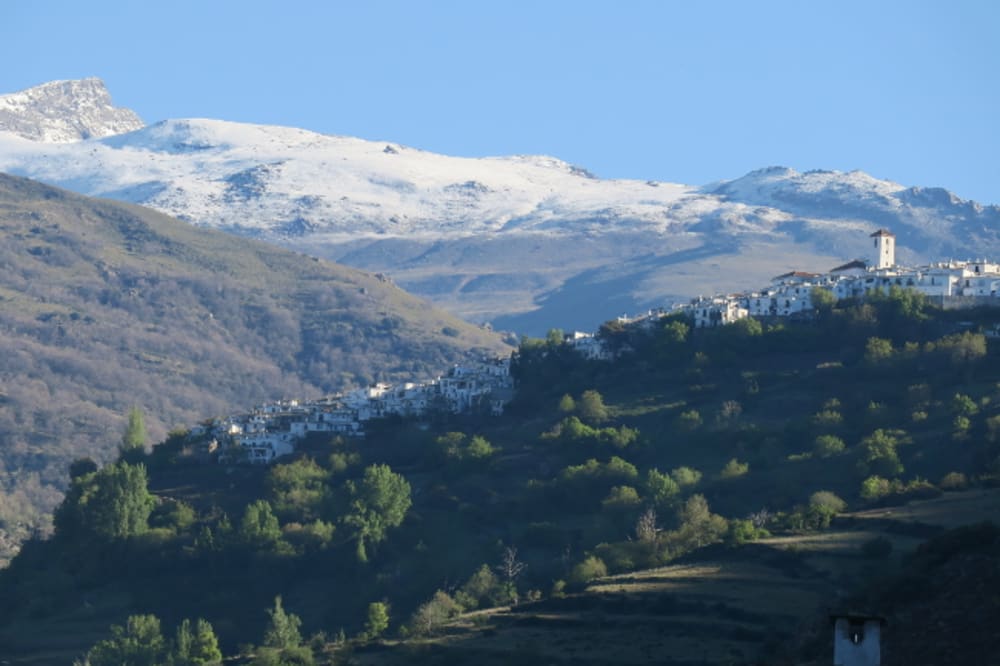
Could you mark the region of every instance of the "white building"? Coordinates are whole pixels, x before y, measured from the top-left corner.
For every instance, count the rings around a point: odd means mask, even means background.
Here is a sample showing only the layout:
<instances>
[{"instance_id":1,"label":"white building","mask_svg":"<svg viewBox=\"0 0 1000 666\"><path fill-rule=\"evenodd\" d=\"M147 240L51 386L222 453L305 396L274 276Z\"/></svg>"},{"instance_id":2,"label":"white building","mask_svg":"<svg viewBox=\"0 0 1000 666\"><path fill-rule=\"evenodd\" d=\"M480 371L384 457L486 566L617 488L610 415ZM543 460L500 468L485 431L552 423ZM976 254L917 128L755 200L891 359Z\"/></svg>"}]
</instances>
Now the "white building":
<instances>
[{"instance_id":1,"label":"white building","mask_svg":"<svg viewBox=\"0 0 1000 666\"><path fill-rule=\"evenodd\" d=\"M834 666L881 666L881 631L886 622L884 618L869 616L844 615L830 617L834 627Z\"/></svg>"},{"instance_id":2,"label":"white building","mask_svg":"<svg viewBox=\"0 0 1000 666\"><path fill-rule=\"evenodd\" d=\"M749 316L747 308L741 306L741 296L720 296L711 298L699 298L691 302L690 310L693 314L695 328L705 328L729 324Z\"/></svg>"},{"instance_id":3,"label":"white building","mask_svg":"<svg viewBox=\"0 0 1000 666\"><path fill-rule=\"evenodd\" d=\"M510 358L496 358L477 363L453 367L446 376L424 383L409 382L394 386L386 383L378 383L364 388L311 401L284 400L258 406L248 414L217 420L211 433L202 433L229 443L229 448L220 455L220 460L245 460L253 464L267 464L279 457L293 453L298 439L312 432L326 432L354 436L364 436L364 423L372 419L396 415L407 417L418 416L443 408L457 414L477 407L499 416L513 396L513 379L510 373Z\"/></svg>"},{"instance_id":4,"label":"white building","mask_svg":"<svg viewBox=\"0 0 1000 666\"><path fill-rule=\"evenodd\" d=\"M895 264L895 237L892 233L885 229L879 229L870 236L873 240L874 260L871 265L877 270L892 268Z\"/></svg>"},{"instance_id":5,"label":"white building","mask_svg":"<svg viewBox=\"0 0 1000 666\"><path fill-rule=\"evenodd\" d=\"M591 334L582 332L574 332L564 338L564 342L570 346L586 359L593 360L611 360L613 356L601 339L598 338Z\"/></svg>"}]
</instances>

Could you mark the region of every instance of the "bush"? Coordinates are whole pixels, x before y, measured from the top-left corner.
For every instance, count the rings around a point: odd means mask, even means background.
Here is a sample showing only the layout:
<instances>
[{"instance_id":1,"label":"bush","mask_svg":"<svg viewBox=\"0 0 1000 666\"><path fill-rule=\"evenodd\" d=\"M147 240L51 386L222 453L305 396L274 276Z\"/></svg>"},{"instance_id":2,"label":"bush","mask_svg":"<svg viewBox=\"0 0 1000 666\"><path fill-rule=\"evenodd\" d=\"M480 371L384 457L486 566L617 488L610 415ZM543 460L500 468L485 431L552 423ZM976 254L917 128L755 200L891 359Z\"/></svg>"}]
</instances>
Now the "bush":
<instances>
[{"instance_id":1,"label":"bush","mask_svg":"<svg viewBox=\"0 0 1000 666\"><path fill-rule=\"evenodd\" d=\"M589 555L586 559L574 566L570 574L569 580L571 584L582 587L592 580L607 576L608 570L604 561L598 557Z\"/></svg>"},{"instance_id":2,"label":"bush","mask_svg":"<svg viewBox=\"0 0 1000 666\"><path fill-rule=\"evenodd\" d=\"M949 472L943 477L939 483L939 487L943 490L960 490L965 489L968 485L968 480L965 474L958 472Z\"/></svg>"},{"instance_id":3,"label":"bush","mask_svg":"<svg viewBox=\"0 0 1000 666\"><path fill-rule=\"evenodd\" d=\"M751 541L770 536L769 532L763 528L756 527L752 521L748 519L731 519L728 525L729 529L726 538L726 542L732 546L738 546Z\"/></svg>"},{"instance_id":4,"label":"bush","mask_svg":"<svg viewBox=\"0 0 1000 666\"><path fill-rule=\"evenodd\" d=\"M876 475L871 475L862 482L860 492L860 497L867 501L874 501L882 498L888 495L892 492L892 487L889 480Z\"/></svg>"},{"instance_id":5,"label":"bush","mask_svg":"<svg viewBox=\"0 0 1000 666\"><path fill-rule=\"evenodd\" d=\"M427 635L432 633L449 619L461 612L461 607L445 592L438 590L430 600L419 607L412 616L408 625L409 632L413 635Z\"/></svg>"},{"instance_id":6,"label":"bush","mask_svg":"<svg viewBox=\"0 0 1000 666\"><path fill-rule=\"evenodd\" d=\"M847 509L847 503L835 494L829 491L817 491L810 496L809 507L820 507L831 510L834 513L840 513Z\"/></svg>"},{"instance_id":7,"label":"bush","mask_svg":"<svg viewBox=\"0 0 1000 666\"><path fill-rule=\"evenodd\" d=\"M611 490L606 498L602 501L602 505L605 510L626 510L635 508L641 504L641 500L636 489L630 486L613 486Z\"/></svg>"},{"instance_id":8,"label":"bush","mask_svg":"<svg viewBox=\"0 0 1000 666\"><path fill-rule=\"evenodd\" d=\"M749 463L742 463L735 458L733 458L724 466L720 473L719 477L722 479L730 479L739 477L745 475L749 470Z\"/></svg>"},{"instance_id":9,"label":"bush","mask_svg":"<svg viewBox=\"0 0 1000 666\"><path fill-rule=\"evenodd\" d=\"M455 594L455 600L465 610L473 610L481 605L491 605L497 602L499 594L499 580L487 564L483 564L461 587Z\"/></svg>"},{"instance_id":10,"label":"bush","mask_svg":"<svg viewBox=\"0 0 1000 666\"><path fill-rule=\"evenodd\" d=\"M831 435L823 435L816 437L814 442L813 451L814 455L822 458L826 458L838 455L844 452L845 448L845 443L838 437Z\"/></svg>"},{"instance_id":11,"label":"bush","mask_svg":"<svg viewBox=\"0 0 1000 666\"><path fill-rule=\"evenodd\" d=\"M675 422L679 430L690 432L695 430L702 425L702 418L698 411L694 410L689 410L680 414Z\"/></svg>"},{"instance_id":12,"label":"bush","mask_svg":"<svg viewBox=\"0 0 1000 666\"><path fill-rule=\"evenodd\" d=\"M677 481L668 475L664 474L653 468L648 471L645 480L644 489L647 499L652 502L655 506L664 507L668 505L680 492L680 486Z\"/></svg>"},{"instance_id":13,"label":"bush","mask_svg":"<svg viewBox=\"0 0 1000 666\"><path fill-rule=\"evenodd\" d=\"M671 471L670 476L676 483L676 484L682 488L696 485L701 479L702 475L700 471L686 466L682 466Z\"/></svg>"},{"instance_id":14,"label":"bush","mask_svg":"<svg viewBox=\"0 0 1000 666\"><path fill-rule=\"evenodd\" d=\"M818 427L835 427L841 425L843 422L843 417L839 411L831 410L822 410L814 415L812 418L812 423Z\"/></svg>"},{"instance_id":15,"label":"bush","mask_svg":"<svg viewBox=\"0 0 1000 666\"><path fill-rule=\"evenodd\" d=\"M788 517L788 525L791 529L804 530L815 530L828 528L836 514L841 512L847 508L846 502L830 491L819 491L812 494L807 506L799 508Z\"/></svg>"}]
</instances>

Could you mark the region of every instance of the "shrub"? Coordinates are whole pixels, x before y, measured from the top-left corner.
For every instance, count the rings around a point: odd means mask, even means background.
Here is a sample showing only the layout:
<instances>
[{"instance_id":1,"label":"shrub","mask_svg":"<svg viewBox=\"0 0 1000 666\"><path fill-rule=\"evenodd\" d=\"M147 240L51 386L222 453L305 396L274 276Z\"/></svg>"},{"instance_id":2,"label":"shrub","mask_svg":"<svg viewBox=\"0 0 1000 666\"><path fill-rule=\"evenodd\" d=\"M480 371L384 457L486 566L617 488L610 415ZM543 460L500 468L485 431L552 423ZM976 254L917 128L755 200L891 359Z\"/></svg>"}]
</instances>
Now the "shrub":
<instances>
[{"instance_id":1,"label":"shrub","mask_svg":"<svg viewBox=\"0 0 1000 666\"><path fill-rule=\"evenodd\" d=\"M965 474L953 471L946 474L939 483L939 487L943 490L962 490L968 486L968 480Z\"/></svg>"},{"instance_id":2,"label":"shrub","mask_svg":"<svg viewBox=\"0 0 1000 666\"><path fill-rule=\"evenodd\" d=\"M427 635L432 633L449 619L461 612L461 607L445 592L438 590L431 599L420 606L413 614L408 625L409 632L413 635Z\"/></svg>"},{"instance_id":3,"label":"shrub","mask_svg":"<svg viewBox=\"0 0 1000 666\"><path fill-rule=\"evenodd\" d=\"M828 458L843 453L846 447L842 439L832 435L822 435L815 438L813 452L817 457Z\"/></svg>"},{"instance_id":4,"label":"shrub","mask_svg":"<svg viewBox=\"0 0 1000 666\"><path fill-rule=\"evenodd\" d=\"M495 601L498 594L499 580L487 564L483 564L461 587L455 594L455 601L462 606L464 610L473 610L481 605L491 604Z\"/></svg>"},{"instance_id":5,"label":"shrub","mask_svg":"<svg viewBox=\"0 0 1000 666\"><path fill-rule=\"evenodd\" d=\"M669 476L682 488L696 485L701 479L702 475L700 471L686 466L682 466L671 471Z\"/></svg>"},{"instance_id":6,"label":"shrub","mask_svg":"<svg viewBox=\"0 0 1000 666\"><path fill-rule=\"evenodd\" d=\"M866 342L864 359L868 364L879 364L892 358L893 354L893 349L891 341L887 339L872 337Z\"/></svg>"},{"instance_id":7,"label":"shrub","mask_svg":"<svg viewBox=\"0 0 1000 666\"><path fill-rule=\"evenodd\" d=\"M641 500L636 489L630 486L614 486L608 495L602 502L603 507L608 510L622 510L635 508L641 504Z\"/></svg>"},{"instance_id":8,"label":"shrub","mask_svg":"<svg viewBox=\"0 0 1000 666\"><path fill-rule=\"evenodd\" d=\"M695 430L702 425L702 417L698 411L693 409L684 412L679 415L676 421L676 425L680 430L689 432Z\"/></svg>"},{"instance_id":9,"label":"shrub","mask_svg":"<svg viewBox=\"0 0 1000 666\"><path fill-rule=\"evenodd\" d=\"M970 416L975 415L978 411L978 407L974 401L969 396L962 394L955 394L951 402L951 411L955 414L965 416Z\"/></svg>"},{"instance_id":10,"label":"shrub","mask_svg":"<svg viewBox=\"0 0 1000 666\"><path fill-rule=\"evenodd\" d=\"M734 519L729 521L728 525L729 529L726 537L726 541L729 545L736 546L761 538L771 535L766 529L755 526L752 520L746 519Z\"/></svg>"},{"instance_id":11,"label":"shrub","mask_svg":"<svg viewBox=\"0 0 1000 666\"><path fill-rule=\"evenodd\" d=\"M724 466L719 475L721 479L730 479L739 477L745 475L749 470L749 464L740 462L735 458L733 458Z\"/></svg>"},{"instance_id":12,"label":"shrub","mask_svg":"<svg viewBox=\"0 0 1000 666\"><path fill-rule=\"evenodd\" d=\"M680 486L676 480L654 468L648 471L645 480L644 489L646 496L654 505L662 507L667 505L680 493Z\"/></svg>"},{"instance_id":13,"label":"shrub","mask_svg":"<svg viewBox=\"0 0 1000 666\"><path fill-rule=\"evenodd\" d=\"M831 510L835 513L843 512L847 507L847 503L835 494L829 491L818 491L810 495L809 506L823 507Z\"/></svg>"},{"instance_id":14,"label":"shrub","mask_svg":"<svg viewBox=\"0 0 1000 666\"><path fill-rule=\"evenodd\" d=\"M595 390L584 391L576 404L577 410L582 420L592 423L599 423L608 419L609 413L607 408L604 403L601 394Z\"/></svg>"},{"instance_id":15,"label":"shrub","mask_svg":"<svg viewBox=\"0 0 1000 666\"><path fill-rule=\"evenodd\" d=\"M835 427L841 425L843 421L843 418L839 411L825 409L813 415L812 420L813 424L818 427Z\"/></svg>"},{"instance_id":16,"label":"shrub","mask_svg":"<svg viewBox=\"0 0 1000 666\"><path fill-rule=\"evenodd\" d=\"M573 567L569 577L570 583L579 586L583 586L595 579L607 576L608 572L607 567L604 561L598 557L591 555Z\"/></svg>"},{"instance_id":17,"label":"shrub","mask_svg":"<svg viewBox=\"0 0 1000 666\"><path fill-rule=\"evenodd\" d=\"M867 501L874 501L882 498L888 495L893 491L889 480L876 475L871 475L862 482L860 492L860 497Z\"/></svg>"}]
</instances>

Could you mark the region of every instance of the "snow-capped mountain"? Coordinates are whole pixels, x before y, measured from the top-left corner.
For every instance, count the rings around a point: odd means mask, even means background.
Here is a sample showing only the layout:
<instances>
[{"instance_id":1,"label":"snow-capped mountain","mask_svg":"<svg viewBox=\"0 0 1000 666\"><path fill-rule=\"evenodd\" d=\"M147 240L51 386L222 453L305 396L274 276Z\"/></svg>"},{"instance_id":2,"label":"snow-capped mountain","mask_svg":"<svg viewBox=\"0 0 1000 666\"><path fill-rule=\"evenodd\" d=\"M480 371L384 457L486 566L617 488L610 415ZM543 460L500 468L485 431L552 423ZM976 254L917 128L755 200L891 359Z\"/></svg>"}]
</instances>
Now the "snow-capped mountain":
<instances>
[{"instance_id":1,"label":"snow-capped mountain","mask_svg":"<svg viewBox=\"0 0 1000 666\"><path fill-rule=\"evenodd\" d=\"M139 129L144 126L142 120L131 110L113 106L110 95L103 82L95 77L80 80L56 81L11 94L0 95L0 131L10 132L31 140L52 143L62 143L111 136Z\"/></svg>"},{"instance_id":2,"label":"snow-capped mountain","mask_svg":"<svg viewBox=\"0 0 1000 666\"><path fill-rule=\"evenodd\" d=\"M146 205L197 224L263 238L364 269L390 273L402 287L425 296L471 320L537 334L552 326L590 329L613 316L697 295L761 286L772 276L790 269L821 270L868 253L868 232L887 226L897 234L901 260L912 261L983 254L1000 257L1000 208L963 201L943 190L910 188L858 172L815 171L803 173L778 167L756 171L735 180L700 187L648 181L601 179L553 157L455 158L390 143L318 134L306 130L201 119L166 120L112 136L57 144L31 140L29 130L0 132L0 169L85 193ZM94 108L107 92L96 85L93 100L79 102L84 109ZM52 110L39 115L74 123L72 112Z\"/></svg>"}]
</instances>

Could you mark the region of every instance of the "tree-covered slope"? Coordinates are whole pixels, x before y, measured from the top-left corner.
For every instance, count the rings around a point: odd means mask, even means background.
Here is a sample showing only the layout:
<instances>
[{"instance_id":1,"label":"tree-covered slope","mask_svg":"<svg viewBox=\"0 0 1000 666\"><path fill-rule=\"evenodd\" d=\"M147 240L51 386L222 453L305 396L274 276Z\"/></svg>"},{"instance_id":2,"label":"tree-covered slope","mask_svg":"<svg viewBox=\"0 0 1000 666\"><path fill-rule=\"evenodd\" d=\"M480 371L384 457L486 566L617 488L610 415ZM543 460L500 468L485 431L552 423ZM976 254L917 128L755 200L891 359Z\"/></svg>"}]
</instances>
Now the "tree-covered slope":
<instances>
[{"instance_id":1,"label":"tree-covered slope","mask_svg":"<svg viewBox=\"0 0 1000 666\"><path fill-rule=\"evenodd\" d=\"M975 505L995 512L996 498L936 504L915 520L885 520L864 510L996 483L1000 462L1000 350L983 333L1000 321L1000 311L940 312L908 294L895 293L868 303L841 303L804 322L746 322L714 330L693 330L681 319L666 318L647 330L607 325L600 334L624 352L614 363L584 361L552 336L523 342L516 361L518 396L502 418L471 415L373 423L364 441L313 436L293 458L266 469L197 464L191 452L199 442L178 432L147 455L134 450L103 470L78 465L52 541L29 544L0 579L0 649L19 663L72 659L110 636L109 628L152 613L168 628L199 617L211 622L225 654L273 664L285 650L307 650L321 664L352 658L362 663L746 663L794 644L801 624L873 575L893 570L902 554L940 531L943 514L958 526ZM301 620L301 639L279 647L269 638L277 598ZM594 636L621 649L601 652ZM510 613L483 610L514 605Z\"/></svg>"},{"instance_id":2,"label":"tree-covered slope","mask_svg":"<svg viewBox=\"0 0 1000 666\"><path fill-rule=\"evenodd\" d=\"M105 462L114 451L130 405L143 409L154 442L163 439L168 429L246 408L265 399L314 396L376 380L419 379L434 376L464 357L508 350L496 335L466 324L393 286L387 279L218 232L203 230L139 207L87 198L16 177L0 175L0 458L0 561L19 538L45 525L45 514L55 506L70 460L85 455Z\"/></svg>"}]
</instances>

